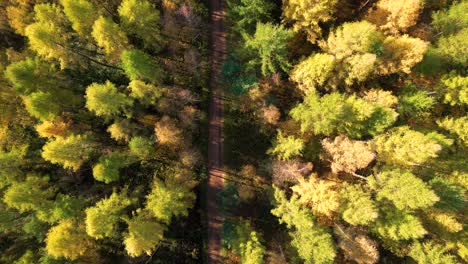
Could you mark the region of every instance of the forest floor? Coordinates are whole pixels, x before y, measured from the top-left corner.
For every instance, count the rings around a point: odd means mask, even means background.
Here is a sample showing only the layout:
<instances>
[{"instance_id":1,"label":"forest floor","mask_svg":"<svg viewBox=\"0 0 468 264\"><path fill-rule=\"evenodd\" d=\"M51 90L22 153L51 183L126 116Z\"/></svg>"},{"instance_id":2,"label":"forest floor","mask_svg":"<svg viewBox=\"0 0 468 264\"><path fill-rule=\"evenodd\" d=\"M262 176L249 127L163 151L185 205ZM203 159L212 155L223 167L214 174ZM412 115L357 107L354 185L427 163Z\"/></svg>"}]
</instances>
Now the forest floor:
<instances>
[{"instance_id":1,"label":"forest floor","mask_svg":"<svg viewBox=\"0 0 468 264\"><path fill-rule=\"evenodd\" d=\"M207 190L207 218L208 225L207 258L208 264L222 263L222 244L221 235L223 224L223 217L220 204L218 197L223 188L223 173L222 169L223 165L223 138L222 133L223 115L223 89L220 75L223 62L225 58L226 50L226 35L224 31L224 21L223 0L210 0L211 10L210 9L211 19L211 72L210 87L209 126L208 163L208 172L209 176Z\"/></svg>"}]
</instances>

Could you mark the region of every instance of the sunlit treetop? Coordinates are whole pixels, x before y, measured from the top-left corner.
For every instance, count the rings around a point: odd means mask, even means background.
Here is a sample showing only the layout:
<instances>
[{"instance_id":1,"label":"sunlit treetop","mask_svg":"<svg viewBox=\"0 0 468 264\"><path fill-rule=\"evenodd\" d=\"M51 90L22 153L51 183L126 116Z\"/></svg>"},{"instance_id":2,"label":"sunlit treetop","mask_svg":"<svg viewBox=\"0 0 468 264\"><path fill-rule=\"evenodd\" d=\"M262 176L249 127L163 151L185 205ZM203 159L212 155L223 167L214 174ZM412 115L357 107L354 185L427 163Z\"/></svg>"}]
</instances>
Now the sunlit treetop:
<instances>
[{"instance_id":1,"label":"sunlit treetop","mask_svg":"<svg viewBox=\"0 0 468 264\"><path fill-rule=\"evenodd\" d=\"M95 6L90 1L84 0L61 0L62 6L63 4L64 12L68 19L72 24L72 28L78 33L84 37L88 37L92 31L92 27L94 23L99 17L99 13Z\"/></svg>"},{"instance_id":2,"label":"sunlit treetop","mask_svg":"<svg viewBox=\"0 0 468 264\"><path fill-rule=\"evenodd\" d=\"M119 60L122 53L124 49L128 48L128 41L127 37L124 32L120 29L119 25L115 23L112 19L108 17L101 16L94 22L92 30L92 35L99 47L101 47L108 56L111 61L115 62Z\"/></svg>"}]
</instances>

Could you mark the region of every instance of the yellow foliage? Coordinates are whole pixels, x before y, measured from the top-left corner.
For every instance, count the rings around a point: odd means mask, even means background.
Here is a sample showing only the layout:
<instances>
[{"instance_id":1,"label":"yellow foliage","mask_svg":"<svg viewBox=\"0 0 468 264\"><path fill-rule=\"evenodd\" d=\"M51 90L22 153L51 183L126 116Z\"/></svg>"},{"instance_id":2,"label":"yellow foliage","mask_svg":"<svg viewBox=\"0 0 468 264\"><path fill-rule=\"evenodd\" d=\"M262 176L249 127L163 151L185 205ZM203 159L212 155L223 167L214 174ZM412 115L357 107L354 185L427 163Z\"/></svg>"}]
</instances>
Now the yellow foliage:
<instances>
[{"instance_id":1,"label":"yellow foliage","mask_svg":"<svg viewBox=\"0 0 468 264\"><path fill-rule=\"evenodd\" d=\"M80 224L73 220L63 220L58 225L51 228L48 233L45 241L46 243L46 249L48 254L56 258L64 257L73 260L85 255L88 251L92 249L93 244L89 237L86 234L84 225Z\"/></svg>"},{"instance_id":2,"label":"yellow foliage","mask_svg":"<svg viewBox=\"0 0 468 264\"><path fill-rule=\"evenodd\" d=\"M423 0L381 0L376 3L374 8L371 8L369 12L366 17L367 20L379 26L381 30L391 34L397 34L400 32L406 32L408 28L416 24L419 15L422 10L424 2Z\"/></svg>"}]
</instances>

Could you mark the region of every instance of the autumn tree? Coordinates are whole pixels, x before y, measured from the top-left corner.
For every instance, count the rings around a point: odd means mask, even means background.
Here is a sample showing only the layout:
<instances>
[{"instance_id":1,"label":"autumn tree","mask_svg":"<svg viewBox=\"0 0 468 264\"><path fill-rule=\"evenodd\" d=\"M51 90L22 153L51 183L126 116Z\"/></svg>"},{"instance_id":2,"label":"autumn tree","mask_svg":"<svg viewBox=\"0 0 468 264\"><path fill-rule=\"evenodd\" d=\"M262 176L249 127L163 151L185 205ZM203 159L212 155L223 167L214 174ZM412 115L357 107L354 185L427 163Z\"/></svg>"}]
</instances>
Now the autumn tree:
<instances>
[{"instance_id":1,"label":"autumn tree","mask_svg":"<svg viewBox=\"0 0 468 264\"><path fill-rule=\"evenodd\" d=\"M141 103L146 106L147 105L156 105L157 103L157 99L159 99L163 94L163 88L155 86L151 84L138 80L134 80L129 83L128 88L130 91L130 97L137 99Z\"/></svg>"},{"instance_id":2,"label":"autumn tree","mask_svg":"<svg viewBox=\"0 0 468 264\"><path fill-rule=\"evenodd\" d=\"M88 37L91 33L94 22L98 19L99 15L95 6L90 2L86 0L62 0L61 3L63 7L64 12L68 19L71 23L73 29L83 37Z\"/></svg>"},{"instance_id":3,"label":"autumn tree","mask_svg":"<svg viewBox=\"0 0 468 264\"><path fill-rule=\"evenodd\" d=\"M132 257L137 257L145 254L150 256L152 252L164 238L164 234L166 227L162 224L149 217L147 213L143 211L139 211L129 220L127 220L128 228L128 232L125 234L123 243L128 254Z\"/></svg>"},{"instance_id":4,"label":"autumn tree","mask_svg":"<svg viewBox=\"0 0 468 264\"><path fill-rule=\"evenodd\" d=\"M28 95L34 92L42 91L51 88L55 87L57 85L53 76L56 74L52 67L38 58L27 58L27 59L13 63L8 66L5 71L5 76L10 82L18 93Z\"/></svg>"},{"instance_id":5,"label":"autumn tree","mask_svg":"<svg viewBox=\"0 0 468 264\"><path fill-rule=\"evenodd\" d=\"M116 181L120 179L120 169L126 167L134 161L130 155L120 152L116 151L109 154L101 156L98 163L93 167L93 175L96 180L101 181L105 183L110 183Z\"/></svg>"},{"instance_id":6,"label":"autumn tree","mask_svg":"<svg viewBox=\"0 0 468 264\"><path fill-rule=\"evenodd\" d=\"M111 238L116 236L118 232L118 223L122 220L121 218L125 208L129 206L131 203L130 199L126 197L125 193L118 193L114 192L112 195L107 198L102 199L98 202L92 207L90 207L85 210L86 216L86 231L88 235L94 238L98 239L107 238L105 237Z\"/></svg>"},{"instance_id":7,"label":"autumn tree","mask_svg":"<svg viewBox=\"0 0 468 264\"><path fill-rule=\"evenodd\" d=\"M463 116L465 117L455 118L446 118L437 122L440 127L446 130L452 134L456 136L466 145L468 145L468 116Z\"/></svg>"},{"instance_id":8,"label":"autumn tree","mask_svg":"<svg viewBox=\"0 0 468 264\"><path fill-rule=\"evenodd\" d=\"M339 241L337 245L343 252L346 259L355 261L356 263L363 264L373 264L378 262L379 258L378 246L377 242L371 239L363 232L351 227L346 228L341 225L335 225L334 231L337 236Z\"/></svg>"},{"instance_id":9,"label":"autumn tree","mask_svg":"<svg viewBox=\"0 0 468 264\"><path fill-rule=\"evenodd\" d=\"M59 137L46 143L42 149L42 157L46 160L52 163L61 165L65 168L69 168L76 171L80 168L82 164L88 160L91 156L93 152L93 149L97 144L91 140L90 136L85 134L86 135L71 135L65 138Z\"/></svg>"},{"instance_id":10,"label":"autumn tree","mask_svg":"<svg viewBox=\"0 0 468 264\"><path fill-rule=\"evenodd\" d=\"M348 138L344 136L338 136L332 141L328 139L322 140L322 144L326 152L330 155L331 159L331 165L332 171L336 173L340 172L344 172L348 173L355 174L356 170L365 168L375 159L376 155L370 149L367 143L362 141L353 141Z\"/></svg>"},{"instance_id":11,"label":"autumn tree","mask_svg":"<svg viewBox=\"0 0 468 264\"><path fill-rule=\"evenodd\" d=\"M94 83L88 86L86 90L86 106L90 111L94 112L97 116L101 116L107 118L111 118L117 116L122 113L126 113L128 109L133 103L132 99L128 98L128 96L118 91L114 84L109 81L105 81L107 83L103 84Z\"/></svg>"},{"instance_id":12,"label":"autumn tree","mask_svg":"<svg viewBox=\"0 0 468 264\"><path fill-rule=\"evenodd\" d=\"M409 256L415 260L419 263L448 264L452 264L459 263L454 256L448 253L449 248L446 246L438 244L433 241L428 241L423 243L417 242L413 244L409 253Z\"/></svg>"},{"instance_id":13,"label":"autumn tree","mask_svg":"<svg viewBox=\"0 0 468 264\"><path fill-rule=\"evenodd\" d=\"M53 198L56 191L54 188L49 185L49 176L28 175L25 180L21 182L17 182L11 185L4 193L3 200L9 207L17 209L21 212L25 212L33 210L37 210L46 205Z\"/></svg>"},{"instance_id":14,"label":"autumn tree","mask_svg":"<svg viewBox=\"0 0 468 264\"><path fill-rule=\"evenodd\" d=\"M119 25L112 21L112 19L108 17L100 16L94 23L92 29L92 35L99 47L101 47L111 60L111 61L116 62L120 58L123 51L128 45L128 41L127 37L124 32L120 29Z\"/></svg>"},{"instance_id":15,"label":"autumn tree","mask_svg":"<svg viewBox=\"0 0 468 264\"><path fill-rule=\"evenodd\" d=\"M132 80L146 80L150 81L154 83L160 82L162 74L162 69L154 62L153 58L144 52L135 48L134 50L127 50L123 51L121 59L122 61L122 65L128 77Z\"/></svg>"},{"instance_id":16,"label":"autumn tree","mask_svg":"<svg viewBox=\"0 0 468 264\"><path fill-rule=\"evenodd\" d=\"M312 55L294 67L291 73L291 79L297 83L299 88L305 93L313 92L317 90L321 90L328 86L328 81L333 73L334 68L336 63L335 59L332 55L320 53Z\"/></svg>"},{"instance_id":17,"label":"autumn tree","mask_svg":"<svg viewBox=\"0 0 468 264\"><path fill-rule=\"evenodd\" d=\"M365 190L362 186L353 184L345 184L340 191L340 198L341 196L340 205L340 211L341 211L343 220L353 225L369 225L379 216L376 204L372 198L371 192Z\"/></svg>"},{"instance_id":18,"label":"autumn tree","mask_svg":"<svg viewBox=\"0 0 468 264\"><path fill-rule=\"evenodd\" d=\"M378 25L380 29L391 34L397 34L401 32L405 32L411 27L415 25L418 19L418 17L423 8L424 2L420 0L416 0L404 1L400 0L396 1L386 0L379 0L369 12L366 19L375 24Z\"/></svg>"},{"instance_id":19,"label":"autumn tree","mask_svg":"<svg viewBox=\"0 0 468 264\"><path fill-rule=\"evenodd\" d=\"M278 131L277 139L274 144L274 147L269 150L269 154L270 153L277 156L281 160L288 160L295 156L300 156L305 144L303 140L299 138L292 136L284 136L282 132Z\"/></svg>"},{"instance_id":20,"label":"autumn tree","mask_svg":"<svg viewBox=\"0 0 468 264\"><path fill-rule=\"evenodd\" d=\"M71 260L75 260L84 255L88 253L88 251L92 250L94 246L92 241L90 237L86 234L85 230L85 226L81 224L76 220L67 220L59 222L59 224L53 227L48 231L47 236L45 240L46 244L47 253L52 256L58 258L63 257L67 258Z\"/></svg>"},{"instance_id":21,"label":"autumn tree","mask_svg":"<svg viewBox=\"0 0 468 264\"><path fill-rule=\"evenodd\" d=\"M287 46L288 40L292 37L292 33L282 25L278 26L271 24L258 23L254 35L247 37L245 44L246 47L254 51L256 57L252 61L248 62L253 65L260 65L262 74L265 76L271 73L275 73L280 69L286 72L290 69L290 64L288 61L288 51Z\"/></svg>"},{"instance_id":22,"label":"autumn tree","mask_svg":"<svg viewBox=\"0 0 468 264\"><path fill-rule=\"evenodd\" d=\"M466 77L459 75L454 72L450 74L444 75L441 80L442 91L444 95L444 102L452 106L460 105L468 105L468 77Z\"/></svg>"},{"instance_id":23,"label":"autumn tree","mask_svg":"<svg viewBox=\"0 0 468 264\"><path fill-rule=\"evenodd\" d=\"M147 138L139 136L137 136L132 138L129 142L129 147L131 154L135 155L137 157L143 160L152 158L152 157L155 153L154 140Z\"/></svg>"},{"instance_id":24,"label":"autumn tree","mask_svg":"<svg viewBox=\"0 0 468 264\"><path fill-rule=\"evenodd\" d=\"M286 20L293 22L293 29L296 31L303 31L307 34L309 41L314 42L321 36L321 28L319 23L327 22L333 19L332 14L334 13L337 0L328 0L324 1L314 0L290 0L285 3L283 7L283 13Z\"/></svg>"},{"instance_id":25,"label":"autumn tree","mask_svg":"<svg viewBox=\"0 0 468 264\"><path fill-rule=\"evenodd\" d=\"M182 131L177 125L176 120L173 119L167 116L163 116L155 125L155 132L156 138L158 143L165 145L172 146L179 146L182 142Z\"/></svg>"}]
</instances>

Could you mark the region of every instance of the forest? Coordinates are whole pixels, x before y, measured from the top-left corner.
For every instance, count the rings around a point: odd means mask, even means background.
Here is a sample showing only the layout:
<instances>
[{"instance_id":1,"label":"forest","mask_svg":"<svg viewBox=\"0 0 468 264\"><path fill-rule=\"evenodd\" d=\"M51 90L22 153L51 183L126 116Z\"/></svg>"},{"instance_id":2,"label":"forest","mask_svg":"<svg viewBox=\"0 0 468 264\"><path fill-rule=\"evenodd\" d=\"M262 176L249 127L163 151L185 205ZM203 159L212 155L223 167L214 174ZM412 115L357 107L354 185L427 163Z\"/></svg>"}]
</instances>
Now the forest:
<instances>
[{"instance_id":1,"label":"forest","mask_svg":"<svg viewBox=\"0 0 468 264\"><path fill-rule=\"evenodd\" d=\"M0 264L137 263L315 264L342 263L372 264L378 263L456 264L468 262L467 204L468 172L468 0L38 0L0 0ZM222 190L213 190L209 154L213 83L222 91L222 167ZM219 72L212 61L219 41L213 39L214 23L220 23L225 50ZM211 250L212 237L207 235L213 213L221 220L219 253ZM223 13L213 13L213 2L222 5ZM209 202L218 205L216 212L210 212ZM216 262L211 261L214 252L222 257ZM215 191L216 200L211 202L209 193Z\"/></svg>"}]
</instances>

